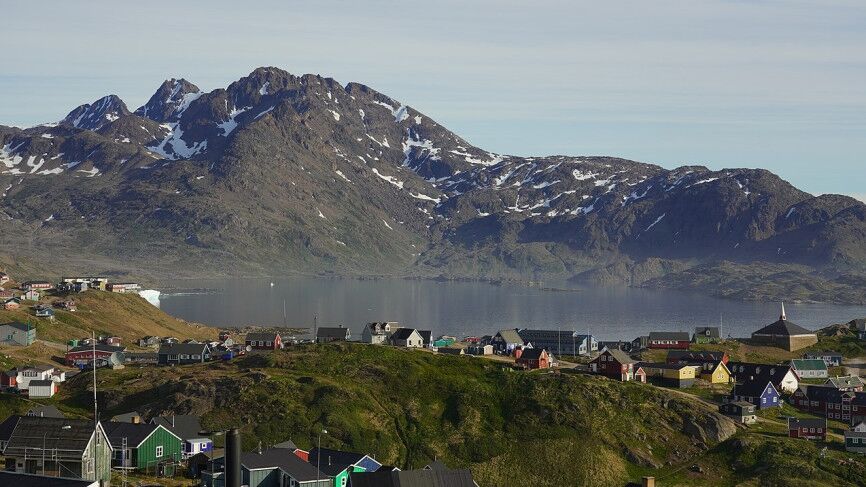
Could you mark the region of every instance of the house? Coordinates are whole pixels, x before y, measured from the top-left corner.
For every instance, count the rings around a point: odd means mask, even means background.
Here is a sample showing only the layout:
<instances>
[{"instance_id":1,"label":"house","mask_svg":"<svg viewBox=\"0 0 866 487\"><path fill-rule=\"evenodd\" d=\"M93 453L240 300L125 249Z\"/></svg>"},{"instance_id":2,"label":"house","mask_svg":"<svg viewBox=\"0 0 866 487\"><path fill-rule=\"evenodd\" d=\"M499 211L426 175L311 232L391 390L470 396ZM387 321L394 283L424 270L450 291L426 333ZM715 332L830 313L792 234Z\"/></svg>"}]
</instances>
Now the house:
<instances>
[{"instance_id":1,"label":"house","mask_svg":"<svg viewBox=\"0 0 866 487\"><path fill-rule=\"evenodd\" d=\"M518 333L516 329L504 329L499 331L492 337L491 342L496 353L509 355L513 354L515 350L525 345L525 343Z\"/></svg>"},{"instance_id":2,"label":"house","mask_svg":"<svg viewBox=\"0 0 866 487\"><path fill-rule=\"evenodd\" d=\"M792 393L797 390L799 383L799 378L790 365L772 365L743 362L729 362L727 365L734 381L742 383L755 381L762 382L771 381L778 392Z\"/></svg>"},{"instance_id":3,"label":"house","mask_svg":"<svg viewBox=\"0 0 866 487\"><path fill-rule=\"evenodd\" d=\"M557 355L569 355L573 356L582 355L589 355L598 350L598 341L592 335L580 334L574 331L558 330L521 329L517 332L524 344L531 344L536 348L544 348Z\"/></svg>"},{"instance_id":4,"label":"house","mask_svg":"<svg viewBox=\"0 0 866 487\"><path fill-rule=\"evenodd\" d=\"M479 344L475 344L468 347L466 352L472 355L492 355L494 350L492 345L488 344L484 345Z\"/></svg>"},{"instance_id":5,"label":"house","mask_svg":"<svg viewBox=\"0 0 866 487\"><path fill-rule=\"evenodd\" d=\"M139 292L141 288L138 283L110 283L106 285L106 290L112 292L116 293Z\"/></svg>"},{"instance_id":6,"label":"house","mask_svg":"<svg viewBox=\"0 0 866 487\"><path fill-rule=\"evenodd\" d=\"M66 311L73 312L77 311L77 303L73 300L65 300L63 301L59 301L55 303L55 306Z\"/></svg>"},{"instance_id":7,"label":"house","mask_svg":"<svg viewBox=\"0 0 866 487\"><path fill-rule=\"evenodd\" d=\"M793 359L791 362L791 367L800 379L824 379L829 377L829 375L826 363L820 359Z\"/></svg>"},{"instance_id":8,"label":"house","mask_svg":"<svg viewBox=\"0 0 866 487\"><path fill-rule=\"evenodd\" d=\"M863 391L864 382L860 377L854 376L843 376L841 377L833 377L828 379L825 383L826 385L830 385L841 391L852 392L859 392Z\"/></svg>"},{"instance_id":9,"label":"house","mask_svg":"<svg viewBox=\"0 0 866 487\"><path fill-rule=\"evenodd\" d=\"M31 398L52 398L57 391L57 386L55 382L49 379L45 380L38 379L36 380L30 380L28 388L28 396Z\"/></svg>"},{"instance_id":10,"label":"house","mask_svg":"<svg viewBox=\"0 0 866 487\"><path fill-rule=\"evenodd\" d=\"M400 347L413 348L420 348L424 347L424 341L422 336L419 331L412 328L396 328L390 336L388 340L391 345Z\"/></svg>"},{"instance_id":11,"label":"house","mask_svg":"<svg viewBox=\"0 0 866 487\"><path fill-rule=\"evenodd\" d=\"M35 406L28 410L25 415L28 416L42 417L61 418L66 417L55 406L51 405L42 405L38 406Z\"/></svg>"},{"instance_id":12,"label":"house","mask_svg":"<svg viewBox=\"0 0 866 487\"><path fill-rule=\"evenodd\" d=\"M831 385L810 385L802 384L794 393L791 398L791 404L800 410L834 419L853 423L857 421L859 416L866 415L866 393L858 392L842 391Z\"/></svg>"},{"instance_id":13,"label":"house","mask_svg":"<svg viewBox=\"0 0 866 487\"><path fill-rule=\"evenodd\" d=\"M388 338L393 330L398 328L399 324L396 322L370 322L372 323L367 323L362 331L361 340L363 343L376 344L383 344L387 343Z\"/></svg>"},{"instance_id":14,"label":"house","mask_svg":"<svg viewBox=\"0 0 866 487\"><path fill-rule=\"evenodd\" d=\"M36 338L36 328L30 325L19 322L12 322L0 325L0 344L7 345L29 346L35 342Z\"/></svg>"},{"instance_id":15,"label":"house","mask_svg":"<svg viewBox=\"0 0 866 487\"><path fill-rule=\"evenodd\" d=\"M461 347L449 346L447 347L442 347L437 349L437 353L441 354L454 355L465 355L465 349Z\"/></svg>"},{"instance_id":16,"label":"house","mask_svg":"<svg viewBox=\"0 0 866 487\"><path fill-rule=\"evenodd\" d=\"M23 294L22 297L24 300L35 301L39 301L40 297L40 293L39 291L34 289L30 289Z\"/></svg>"},{"instance_id":17,"label":"house","mask_svg":"<svg viewBox=\"0 0 866 487\"><path fill-rule=\"evenodd\" d=\"M279 333L273 332L255 332L251 333L248 333L245 338L245 345L254 350L277 350L283 348L282 338Z\"/></svg>"},{"instance_id":18,"label":"house","mask_svg":"<svg viewBox=\"0 0 866 487\"><path fill-rule=\"evenodd\" d=\"M540 348L525 348L516 360L517 365L527 369L544 369L552 367L552 360L546 349Z\"/></svg>"},{"instance_id":19,"label":"house","mask_svg":"<svg viewBox=\"0 0 866 487\"><path fill-rule=\"evenodd\" d=\"M100 338L100 342L106 345L115 346L119 346L121 345L123 340L121 337L115 336L108 336L106 337L102 337Z\"/></svg>"},{"instance_id":20,"label":"house","mask_svg":"<svg viewBox=\"0 0 866 487\"><path fill-rule=\"evenodd\" d=\"M213 448L213 443L211 439L206 437L202 434L202 428L199 417L192 415L173 415L152 418L150 423L161 425L182 439L183 443L183 457L187 458L198 453L207 452L212 452Z\"/></svg>"},{"instance_id":21,"label":"house","mask_svg":"<svg viewBox=\"0 0 866 487\"><path fill-rule=\"evenodd\" d=\"M784 305L782 303L781 314L779 320L752 333L752 341L758 344L767 345L782 348L788 351L795 351L815 344L818 340L816 334L806 329L787 320Z\"/></svg>"},{"instance_id":22,"label":"house","mask_svg":"<svg viewBox=\"0 0 866 487\"><path fill-rule=\"evenodd\" d=\"M843 357L841 353L836 352L832 351L821 351L819 352L806 352L803 357L805 359L819 359L824 361L827 367L841 366L843 361Z\"/></svg>"},{"instance_id":23,"label":"house","mask_svg":"<svg viewBox=\"0 0 866 487\"><path fill-rule=\"evenodd\" d=\"M92 366L95 358L96 362L96 367L100 367L119 364L123 363L122 354L125 350L125 347L119 346L112 346L100 344L93 344L71 348L65 355L65 361L68 366L83 368Z\"/></svg>"},{"instance_id":24,"label":"house","mask_svg":"<svg viewBox=\"0 0 866 487\"><path fill-rule=\"evenodd\" d=\"M46 318L52 320L55 318L55 313L53 309L49 306L43 305L38 305L33 308L36 317L42 318Z\"/></svg>"},{"instance_id":25,"label":"house","mask_svg":"<svg viewBox=\"0 0 866 487\"><path fill-rule=\"evenodd\" d=\"M324 473L333 478L333 483L329 485L336 487L345 487L348 483L350 474L354 472L376 472L382 465L370 456L360 453L348 452L324 448L313 448L309 454L309 464L316 466Z\"/></svg>"},{"instance_id":26,"label":"house","mask_svg":"<svg viewBox=\"0 0 866 487\"><path fill-rule=\"evenodd\" d=\"M731 382L731 374L724 362L720 361L714 364L712 363L707 363L701 364L700 378L712 384L727 384Z\"/></svg>"},{"instance_id":27,"label":"house","mask_svg":"<svg viewBox=\"0 0 866 487\"><path fill-rule=\"evenodd\" d=\"M6 299L3 303L3 309L8 311L20 309L21 299L16 297Z\"/></svg>"},{"instance_id":28,"label":"house","mask_svg":"<svg viewBox=\"0 0 866 487\"><path fill-rule=\"evenodd\" d=\"M719 406L719 411L723 414L730 417L739 423L746 424L751 424L756 422L756 406L750 402L742 401L733 401L735 402L724 403Z\"/></svg>"},{"instance_id":29,"label":"house","mask_svg":"<svg viewBox=\"0 0 866 487\"><path fill-rule=\"evenodd\" d=\"M686 332L651 332L649 335L647 348L652 349L678 349L687 350L690 345L690 335Z\"/></svg>"},{"instance_id":30,"label":"house","mask_svg":"<svg viewBox=\"0 0 866 487\"><path fill-rule=\"evenodd\" d=\"M695 343L701 344L708 343L717 343L721 341L720 332L719 327L696 327L692 340Z\"/></svg>"},{"instance_id":31,"label":"house","mask_svg":"<svg viewBox=\"0 0 866 487\"><path fill-rule=\"evenodd\" d=\"M315 338L317 343L325 343L337 341L349 341L351 338L351 331L341 325L337 327L319 327L316 331L316 336Z\"/></svg>"},{"instance_id":32,"label":"house","mask_svg":"<svg viewBox=\"0 0 866 487\"><path fill-rule=\"evenodd\" d=\"M28 391L32 381L47 381L54 382L54 378L55 370L53 366L40 364L35 366L16 369L7 372L10 376L14 376L14 381L11 381L8 387L15 387L21 391ZM58 376L57 382L62 382L65 378L65 374Z\"/></svg>"},{"instance_id":33,"label":"house","mask_svg":"<svg viewBox=\"0 0 866 487\"><path fill-rule=\"evenodd\" d=\"M699 367L685 364L651 363L641 362L639 364L645 373L647 380L658 385L681 388L691 387L694 383Z\"/></svg>"},{"instance_id":34,"label":"house","mask_svg":"<svg viewBox=\"0 0 866 487\"><path fill-rule=\"evenodd\" d=\"M826 438L827 422L826 418L800 418L788 417L788 424L789 437L803 439L824 441Z\"/></svg>"},{"instance_id":35,"label":"house","mask_svg":"<svg viewBox=\"0 0 866 487\"><path fill-rule=\"evenodd\" d=\"M270 448L241 454L241 484L250 487L333 487L338 484L326 473L316 468L314 464L306 462L294 455L290 449L278 448ZM202 472L202 487L220 486L224 485L223 481L225 457L220 457L213 461L215 472L209 471ZM348 474L344 479L348 482Z\"/></svg>"},{"instance_id":36,"label":"house","mask_svg":"<svg viewBox=\"0 0 866 487\"><path fill-rule=\"evenodd\" d=\"M141 347L155 347L159 346L160 342L160 337L156 336L146 336L138 340L138 345Z\"/></svg>"},{"instance_id":37,"label":"house","mask_svg":"<svg viewBox=\"0 0 866 487\"><path fill-rule=\"evenodd\" d=\"M11 291L0 289L0 302L2 302L10 298L15 297L15 292Z\"/></svg>"},{"instance_id":38,"label":"house","mask_svg":"<svg viewBox=\"0 0 866 487\"><path fill-rule=\"evenodd\" d=\"M410 470L388 469L383 468L375 472L354 472L350 475L351 487L400 487L407 486L440 487L477 487L470 470L466 469L452 470L438 470L430 469Z\"/></svg>"},{"instance_id":39,"label":"house","mask_svg":"<svg viewBox=\"0 0 866 487\"><path fill-rule=\"evenodd\" d=\"M3 272L0 272L0 285L2 285L10 281L10 278L7 273Z\"/></svg>"},{"instance_id":40,"label":"house","mask_svg":"<svg viewBox=\"0 0 866 487\"><path fill-rule=\"evenodd\" d=\"M60 476L95 481L109 481L111 476L111 450L107 435L99 422L95 426L93 420L44 417L10 416L0 427L0 431L11 431L3 451L6 461L6 470L21 473L41 473L47 476ZM36 451L52 453L49 455L35 454Z\"/></svg>"},{"instance_id":41,"label":"house","mask_svg":"<svg viewBox=\"0 0 866 487\"><path fill-rule=\"evenodd\" d=\"M123 355L124 364L153 365L158 365L158 353L154 352L125 352Z\"/></svg>"},{"instance_id":42,"label":"house","mask_svg":"<svg viewBox=\"0 0 866 487\"><path fill-rule=\"evenodd\" d=\"M33 290L40 291L48 290L53 288L53 286L50 282L46 281L26 281L21 284L20 288L25 291L29 291Z\"/></svg>"},{"instance_id":43,"label":"house","mask_svg":"<svg viewBox=\"0 0 866 487\"><path fill-rule=\"evenodd\" d=\"M169 344L162 344L158 351L158 364L163 365L181 365L199 363L203 363L211 360L211 353L210 346L205 343L173 343Z\"/></svg>"},{"instance_id":44,"label":"house","mask_svg":"<svg viewBox=\"0 0 866 487\"><path fill-rule=\"evenodd\" d=\"M844 432L845 450L851 452L862 453L866 453L866 423L860 422Z\"/></svg>"},{"instance_id":45,"label":"house","mask_svg":"<svg viewBox=\"0 0 866 487\"><path fill-rule=\"evenodd\" d=\"M866 339L866 318L859 318L861 319L856 319L849 322L849 325L854 328L857 333L859 339L862 340Z\"/></svg>"},{"instance_id":46,"label":"house","mask_svg":"<svg viewBox=\"0 0 866 487\"><path fill-rule=\"evenodd\" d=\"M771 382L756 381L736 384L728 397L728 402L748 402L755 405L759 409L764 409L772 407L777 407L781 405L781 398L778 392Z\"/></svg>"},{"instance_id":47,"label":"house","mask_svg":"<svg viewBox=\"0 0 866 487\"><path fill-rule=\"evenodd\" d=\"M112 451L112 465L116 467L144 471L157 471L160 465L179 462L183 458L182 443L181 439L176 435L160 425L144 423L114 422L106 422L103 426L109 439Z\"/></svg>"},{"instance_id":48,"label":"house","mask_svg":"<svg viewBox=\"0 0 866 487\"><path fill-rule=\"evenodd\" d=\"M616 380L625 381L638 380L642 382L646 381L645 372L642 377L636 377L635 374L637 362L624 352L618 349L606 349L589 363L590 370L594 373L602 375Z\"/></svg>"}]
</instances>

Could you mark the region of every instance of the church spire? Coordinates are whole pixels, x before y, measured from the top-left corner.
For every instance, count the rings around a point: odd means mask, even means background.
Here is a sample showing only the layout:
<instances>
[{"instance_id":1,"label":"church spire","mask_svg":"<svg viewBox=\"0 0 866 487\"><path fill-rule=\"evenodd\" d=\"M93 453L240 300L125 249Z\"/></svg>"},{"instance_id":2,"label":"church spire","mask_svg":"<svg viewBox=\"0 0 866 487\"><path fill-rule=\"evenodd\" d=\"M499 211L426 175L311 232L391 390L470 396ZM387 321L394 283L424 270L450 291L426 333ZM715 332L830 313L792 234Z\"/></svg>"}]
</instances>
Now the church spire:
<instances>
[{"instance_id":1,"label":"church spire","mask_svg":"<svg viewBox=\"0 0 866 487\"><path fill-rule=\"evenodd\" d=\"M780 320L785 321L787 320L786 315L784 304L784 302L782 302L781 305L781 311Z\"/></svg>"}]
</instances>

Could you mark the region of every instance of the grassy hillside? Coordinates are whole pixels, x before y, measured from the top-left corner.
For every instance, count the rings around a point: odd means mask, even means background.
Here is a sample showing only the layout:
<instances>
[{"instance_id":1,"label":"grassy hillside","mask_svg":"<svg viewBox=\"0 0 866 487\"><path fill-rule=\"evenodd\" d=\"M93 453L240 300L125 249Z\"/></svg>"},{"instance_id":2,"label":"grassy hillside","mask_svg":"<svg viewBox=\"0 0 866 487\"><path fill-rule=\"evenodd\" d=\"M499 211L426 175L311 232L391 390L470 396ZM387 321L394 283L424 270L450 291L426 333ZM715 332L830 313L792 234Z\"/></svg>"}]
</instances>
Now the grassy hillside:
<instances>
[{"instance_id":1,"label":"grassy hillside","mask_svg":"<svg viewBox=\"0 0 866 487\"><path fill-rule=\"evenodd\" d=\"M30 305L36 303L24 302L19 310L13 311L0 310L0 323L12 321L30 322L37 327L37 338L64 343L69 339L89 336L93 330L98 334L121 336L127 345L145 335L174 336L181 338L210 338L216 336L216 329L180 320L165 313L136 294L122 294L91 290L70 296L78 303L77 311L71 312L55 309L56 317L54 321L34 316ZM53 301L57 298L42 299L43 303Z\"/></svg>"}]
</instances>

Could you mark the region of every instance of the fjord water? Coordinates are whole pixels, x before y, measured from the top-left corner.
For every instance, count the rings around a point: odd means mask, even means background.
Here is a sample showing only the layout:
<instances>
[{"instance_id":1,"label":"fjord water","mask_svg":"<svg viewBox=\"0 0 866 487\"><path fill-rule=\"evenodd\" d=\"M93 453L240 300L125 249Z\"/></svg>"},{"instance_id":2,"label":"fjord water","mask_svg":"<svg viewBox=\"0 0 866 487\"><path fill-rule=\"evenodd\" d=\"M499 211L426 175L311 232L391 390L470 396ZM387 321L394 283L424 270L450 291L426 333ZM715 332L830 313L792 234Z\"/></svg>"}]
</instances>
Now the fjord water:
<instances>
[{"instance_id":1,"label":"fjord water","mask_svg":"<svg viewBox=\"0 0 866 487\"><path fill-rule=\"evenodd\" d=\"M191 280L172 283L159 297L162 310L177 317L218 327L235 327L250 325L312 327L315 316L320 326L346 325L358 338L365 322L373 321L397 321L406 326L432 330L435 335L445 334L458 336L491 334L502 328L527 327L570 330L593 334L603 340L629 340L652 331L692 331L697 326L717 326L722 318L723 334L741 338L779 318L779 303L756 303L714 298L691 293L625 288L583 288L576 290L558 290L518 285L497 285L480 282L447 282L393 279L369 280L294 277L279 279ZM866 316L866 306L785 303L789 320L811 329Z\"/></svg>"}]
</instances>

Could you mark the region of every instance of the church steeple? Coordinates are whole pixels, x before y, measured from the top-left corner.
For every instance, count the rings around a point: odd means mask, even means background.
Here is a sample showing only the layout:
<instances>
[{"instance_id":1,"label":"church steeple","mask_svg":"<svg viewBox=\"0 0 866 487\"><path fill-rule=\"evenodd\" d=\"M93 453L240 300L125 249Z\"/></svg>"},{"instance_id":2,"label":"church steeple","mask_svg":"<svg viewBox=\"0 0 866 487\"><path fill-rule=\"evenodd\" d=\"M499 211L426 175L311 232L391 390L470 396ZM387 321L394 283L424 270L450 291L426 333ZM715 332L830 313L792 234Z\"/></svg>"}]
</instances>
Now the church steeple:
<instances>
[{"instance_id":1,"label":"church steeple","mask_svg":"<svg viewBox=\"0 0 866 487\"><path fill-rule=\"evenodd\" d=\"M786 315L784 304L784 302L782 302L781 305L781 311L780 320L785 321L787 320Z\"/></svg>"}]
</instances>

